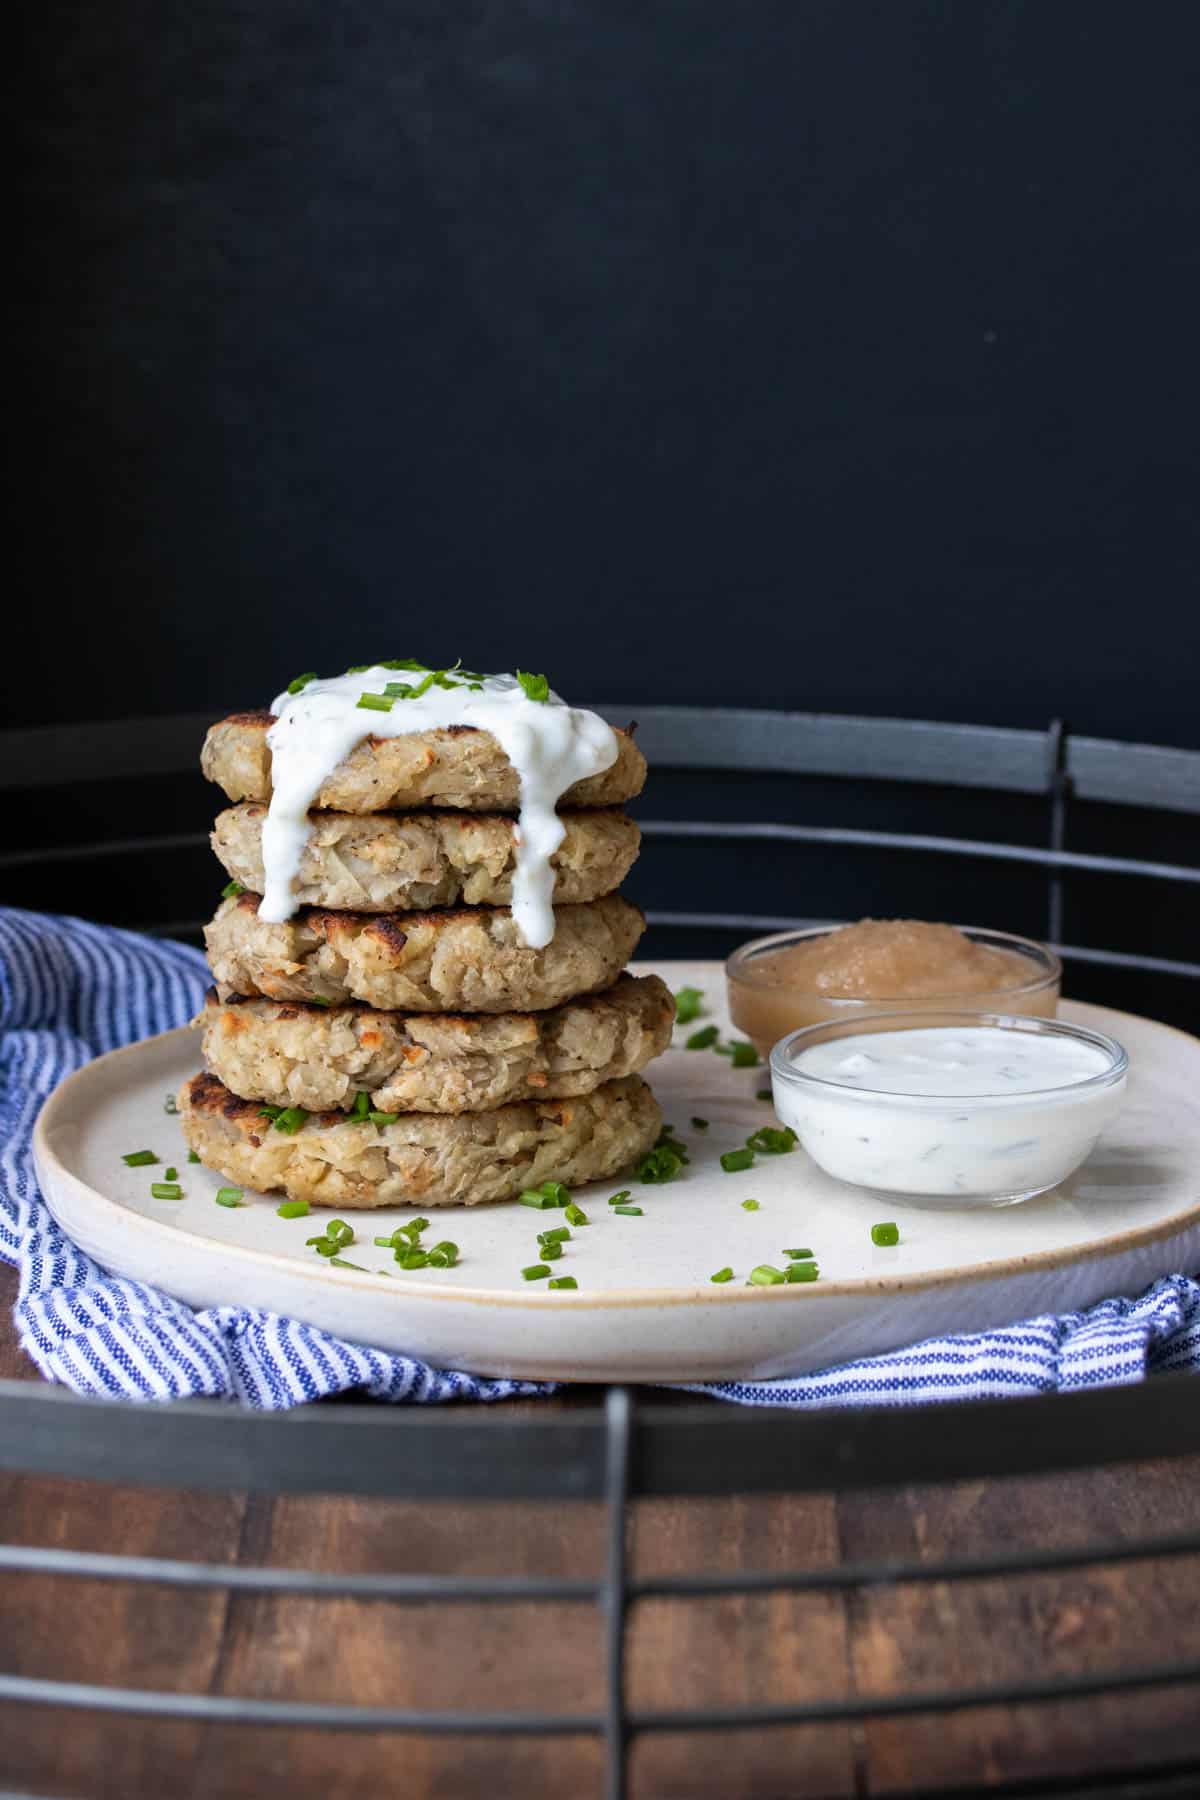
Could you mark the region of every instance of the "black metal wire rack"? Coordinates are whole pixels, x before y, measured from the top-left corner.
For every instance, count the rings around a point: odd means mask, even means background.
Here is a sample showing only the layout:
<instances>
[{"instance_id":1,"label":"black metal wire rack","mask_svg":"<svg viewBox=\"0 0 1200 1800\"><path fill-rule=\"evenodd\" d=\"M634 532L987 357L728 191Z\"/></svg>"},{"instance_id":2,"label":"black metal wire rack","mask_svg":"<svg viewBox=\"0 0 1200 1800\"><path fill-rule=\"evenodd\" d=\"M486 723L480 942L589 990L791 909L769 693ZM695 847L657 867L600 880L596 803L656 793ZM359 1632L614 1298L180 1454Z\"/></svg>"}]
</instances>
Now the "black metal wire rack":
<instances>
[{"instance_id":1,"label":"black metal wire rack","mask_svg":"<svg viewBox=\"0 0 1200 1800\"><path fill-rule=\"evenodd\" d=\"M0 1674L0 1701L232 1724L396 1733L599 1736L605 1742L608 1800L625 1794L629 1743L640 1734L821 1723L1051 1701L1200 1682L1200 1660L1169 1657L1153 1664L972 1687L732 1708L637 1710L626 1698L626 1641L630 1612L645 1599L866 1588L903 1583L960 1582L1200 1553L1200 1529L1051 1550L1034 1545L973 1558L844 1563L833 1567L631 1576L626 1553L630 1503L640 1497L812 1492L1055 1472L1200 1452L1200 1408L1191 1376L1157 1377L1152 1396L1133 1388L932 1409L780 1416L707 1406L654 1404L619 1386L606 1392L602 1408L517 1417L349 1404L267 1416L201 1401L151 1407L80 1398L27 1382L0 1382L0 1471L172 1486L437 1500L603 1500L607 1508L607 1563L600 1579L335 1574L299 1569L218 1565L0 1544L0 1570L109 1581L390 1602L595 1602L604 1634L607 1697L601 1710L579 1713L408 1710L149 1690ZM1042 797L1046 843L1030 845L894 832L739 821L643 820L645 836L826 843L1018 863L1045 873L1047 937L1071 960L1153 973L1186 985L1200 977L1200 963L1145 952L1062 946L1064 876L1101 874L1186 886L1200 884L1200 866L1068 850L1068 827L1077 800L1200 816L1200 753L1074 737L1056 724L1043 733L898 721L664 708L642 713L641 740L656 766L929 782ZM0 736L0 787L62 784L191 765L204 720L182 719ZM753 930L796 921L735 913L659 912L657 924ZM1138 1793L1186 1792L1200 1775L1200 1761L1144 1775ZM59 858L143 853L186 837L73 846ZM1098 1793L1097 1777L1023 1785L1020 1792ZM40 853L13 852L0 861L21 866Z\"/></svg>"}]
</instances>

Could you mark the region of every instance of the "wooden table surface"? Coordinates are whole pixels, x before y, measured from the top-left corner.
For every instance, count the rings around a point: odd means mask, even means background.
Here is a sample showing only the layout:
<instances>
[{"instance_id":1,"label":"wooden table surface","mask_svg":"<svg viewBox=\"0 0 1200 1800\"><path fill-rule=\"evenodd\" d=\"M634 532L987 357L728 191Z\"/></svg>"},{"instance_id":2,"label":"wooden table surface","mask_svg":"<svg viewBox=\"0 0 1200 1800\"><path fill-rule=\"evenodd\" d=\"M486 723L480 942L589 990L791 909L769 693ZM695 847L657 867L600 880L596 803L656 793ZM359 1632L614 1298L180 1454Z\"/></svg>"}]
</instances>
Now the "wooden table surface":
<instances>
[{"instance_id":1,"label":"wooden table surface","mask_svg":"<svg viewBox=\"0 0 1200 1800\"><path fill-rule=\"evenodd\" d=\"M604 1700L600 1623L592 1605L415 1605L243 1595L9 1575L0 1586L0 1667L20 1674L212 1693L402 1706L596 1710ZM640 1603L630 1625L629 1698L638 1707L740 1704L972 1684L1200 1656L1200 1558L1029 1577L870 1591ZM0 1705L0 1786L29 1793L143 1800L255 1800L280 1792L290 1800L570 1795L600 1795L603 1750L592 1740L427 1739L192 1725ZM0 1539L137 1554L330 1569L595 1575L603 1565L603 1509L596 1504L436 1504L120 1489L73 1481L0 1477ZM850 1796L1167 1764L1200 1755L1200 1714L1194 1689L1182 1687L1054 1705L979 1709L948 1716L641 1740L632 1751L631 1792L641 1800ZM1200 1458L1076 1475L839 1495L640 1502L632 1509L632 1563L640 1572L835 1563L843 1559L953 1555L1189 1528L1200 1514ZM0 1267L0 1375L35 1378L9 1324L16 1279ZM593 1404L586 1395L534 1405Z\"/></svg>"}]
</instances>

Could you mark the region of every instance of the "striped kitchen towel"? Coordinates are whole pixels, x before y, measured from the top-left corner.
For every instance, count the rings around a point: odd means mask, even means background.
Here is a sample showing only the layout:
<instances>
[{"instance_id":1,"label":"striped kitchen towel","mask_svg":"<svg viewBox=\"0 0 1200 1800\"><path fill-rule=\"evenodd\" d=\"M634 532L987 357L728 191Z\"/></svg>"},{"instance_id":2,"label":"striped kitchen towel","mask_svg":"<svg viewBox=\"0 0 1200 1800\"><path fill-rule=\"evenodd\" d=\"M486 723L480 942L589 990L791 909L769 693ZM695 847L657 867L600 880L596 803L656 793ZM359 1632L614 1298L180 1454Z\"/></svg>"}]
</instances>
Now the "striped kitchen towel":
<instances>
[{"instance_id":1,"label":"striped kitchen towel","mask_svg":"<svg viewBox=\"0 0 1200 1800\"><path fill-rule=\"evenodd\" d=\"M0 1256L20 1270L16 1320L22 1344L44 1375L81 1392L137 1398L225 1397L270 1410L353 1389L383 1400L428 1403L549 1394L553 1385L485 1379L350 1343L288 1317L233 1306L194 1310L160 1292L102 1270L61 1233L41 1199L32 1167L31 1134L39 1106L57 1082L97 1054L185 1022L197 1011L208 975L198 950L72 919L0 910ZM1039 1317L1005 1329L935 1340L792 1380L706 1384L700 1391L741 1404L811 1407L918 1404L1134 1382L1163 1369L1200 1370L1200 1284L1180 1274L1164 1278L1137 1299L1114 1298L1079 1314Z\"/></svg>"}]
</instances>

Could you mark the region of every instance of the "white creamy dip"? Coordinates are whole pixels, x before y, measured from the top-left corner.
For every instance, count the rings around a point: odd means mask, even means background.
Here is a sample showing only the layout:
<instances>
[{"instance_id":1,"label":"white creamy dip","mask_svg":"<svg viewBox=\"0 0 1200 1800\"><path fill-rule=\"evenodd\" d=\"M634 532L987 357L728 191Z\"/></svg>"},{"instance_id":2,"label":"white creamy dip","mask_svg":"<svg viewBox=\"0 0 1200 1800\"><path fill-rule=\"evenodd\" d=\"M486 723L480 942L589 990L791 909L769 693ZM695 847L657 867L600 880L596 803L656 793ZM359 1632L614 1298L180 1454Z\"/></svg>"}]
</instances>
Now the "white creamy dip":
<instances>
[{"instance_id":1,"label":"white creamy dip","mask_svg":"<svg viewBox=\"0 0 1200 1800\"><path fill-rule=\"evenodd\" d=\"M821 1037L806 1046L801 1032L773 1058L774 1094L778 1116L795 1129L806 1150L829 1173L854 1184L903 1194L997 1202L1026 1198L1058 1183L1079 1166L1122 1104L1126 1064L1119 1046L1064 1026L1039 1029L1032 1020L1028 1027L995 1025L930 1027Z\"/></svg>"},{"instance_id":2,"label":"white creamy dip","mask_svg":"<svg viewBox=\"0 0 1200 1800\"><path fill-rule=\"evenodd\" d=\"M511 910L522 939L533 948L543 948L554 937L552 858L565 832L556 808L564 792L578 781L605 772L618 757L617 739L611 728L594 713L569 707L551 690L544 701L530 699L514 675L469 676L452 671L453 686L433 686L411 697L395 697L390 710L363 709L358 703L364 692L383 696L390 685L420 686L429 670L390 669L377 664L363 671L309 681L299 693L282 692L271 705L276 720L267 733L272 757L272 797L263 830L264 889L258 916L271 923L283 923L297 910L292 890L308 835L308 813L324 781L365 737L391 738L451 726L471 726L494 736L519 778L520 808L513 834L517 845Z\"/></svg>"}]
</instances>

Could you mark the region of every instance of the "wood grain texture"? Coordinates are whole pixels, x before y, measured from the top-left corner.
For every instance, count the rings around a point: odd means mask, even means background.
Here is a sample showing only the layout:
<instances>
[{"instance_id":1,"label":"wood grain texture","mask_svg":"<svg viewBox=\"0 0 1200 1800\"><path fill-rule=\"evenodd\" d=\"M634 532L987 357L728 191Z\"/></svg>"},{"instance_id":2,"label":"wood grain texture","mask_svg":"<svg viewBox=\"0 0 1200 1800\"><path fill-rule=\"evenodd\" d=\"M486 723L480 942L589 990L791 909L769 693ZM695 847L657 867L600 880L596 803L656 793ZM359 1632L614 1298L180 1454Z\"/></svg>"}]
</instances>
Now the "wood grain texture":
<instances>
[{"instance_id":1,"label":"wood grain texture","mask_svg":"<svg viewBox=\"0 0 1200 1800\"><path fill-rule=\"evenodd\" d=\"M590 1604L437 1607L188 1592L10 1576L0 1587L0 1668L26 1674L278 1698L314 1697L363 1704L595 1710L603 1700L602 1619ZM746 1596L641 1602L629 1620L628 1700L637 1709L770 1702L991 1681L1200 1655L1200 1558L969 1584L895 1587L847 1595ZM604 1752L595 1740L419 1739L197 1726L0 1706L0 1781L13 1788L99 1800L245 1800L285 1791L291 1800L362 1800L397 1792L409 1800L453 1800L468 1794L601 1796ZM7 1541L323 1569L596 1576L604 1566L604 1512L598 1505L446 1505L108 1489L81 1482L11 1479L0 1482L0 1516ZM1200 1754L1196 1695L1181 1688L1158 1693L843 1726L643 1738L631 1751L631 1800L784 1800L897 1794L909 1788L1141 1766ZM641 1502L631 1511L630 1565L639 1574L815 1564L907 1554L925 1558L1187 1528L1200 1514L1200 1458L1068 1477L858 1494ZM0 1375L31 1376L8 1322L16 1280L0 1269ZM594 1406L586 1391L534 1406Z\"/></svg>"}]
</instances>

